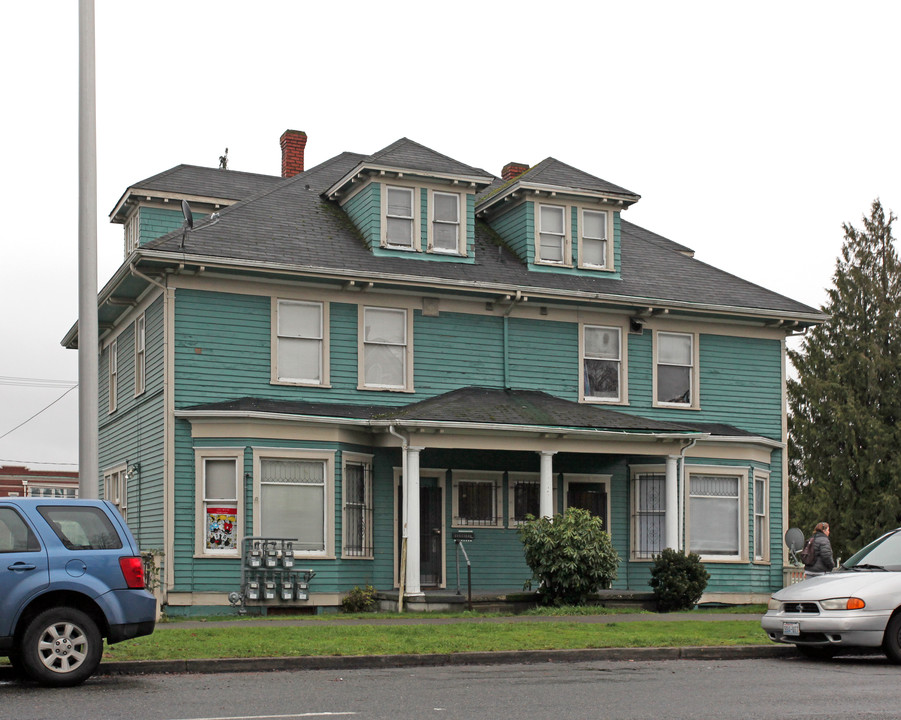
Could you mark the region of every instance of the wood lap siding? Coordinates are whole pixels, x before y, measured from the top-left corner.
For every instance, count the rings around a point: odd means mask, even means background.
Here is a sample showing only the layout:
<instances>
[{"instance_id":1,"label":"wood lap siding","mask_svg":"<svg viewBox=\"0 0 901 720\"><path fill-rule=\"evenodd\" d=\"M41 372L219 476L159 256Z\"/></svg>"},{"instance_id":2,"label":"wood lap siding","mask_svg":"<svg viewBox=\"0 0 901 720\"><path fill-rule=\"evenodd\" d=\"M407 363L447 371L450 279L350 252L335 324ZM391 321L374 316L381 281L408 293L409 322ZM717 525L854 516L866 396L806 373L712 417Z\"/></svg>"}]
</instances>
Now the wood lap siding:
<instances>
[{"instance_id":1,"label":"wood lap siding","mask_svg":"<svg viewBox=\"0 0 901 720\"><path fill-rule=\"evenodd\" d=\"M510 318L508 330L509 347L508 352L508 374L510 386L517 389L538 390L572 401L578 401L579 358L578 327L577 323L568 323Z\"/></svg>"},{"instance_id":2,"label":"wood lap siding","mask_svg":"<svg viewBox=\"0 0 901 720\"><path fill-rule=\"evenodd\" d=\"M504 238L511 250L521 259L526 262L532 262L534 258L534 247L529 242L529 238L533 236L534 228L534 217L531 203L525 203L505 213L501 214L491 222L491 226L500 236Z\"/></svg>"},{"instance_id":3,"label":"wood lap siding","mask_svg":"<svg viewBox=\"0 0 901 720\"><path fill-rule=\"evenodd\" d=\"M349 218L360 231L369 247L378 247L380 243L380 187L379 183L373 183L346 202L343 207Z\"/></svg>"}]
</instances>

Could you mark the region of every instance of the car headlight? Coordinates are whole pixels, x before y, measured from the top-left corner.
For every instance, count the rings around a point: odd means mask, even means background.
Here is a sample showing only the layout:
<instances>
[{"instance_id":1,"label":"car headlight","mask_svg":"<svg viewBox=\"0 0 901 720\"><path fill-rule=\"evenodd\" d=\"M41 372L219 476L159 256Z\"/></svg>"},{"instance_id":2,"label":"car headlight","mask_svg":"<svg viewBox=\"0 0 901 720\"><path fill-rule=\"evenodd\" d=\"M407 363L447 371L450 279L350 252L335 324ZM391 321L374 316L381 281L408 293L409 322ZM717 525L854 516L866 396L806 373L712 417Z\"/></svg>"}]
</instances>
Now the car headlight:
<instances>
[{"instance_id":1,"label":"car headlight","mask_svg":"<svg viewBox=\"0 0 901 720\"><path fill-rule=\"evenodd\" d=\"M779 610L782 604L781 601L775 599L775 598L771 597L768 602L768 610Z\"/></svg>"},{"instance_id":2,"label":"car headlight","mask_svg":"<svg viewBox=\"0 0 901 720\"><path fill-rule=\"evenodd\" d=\"M826 610L859 610L865 608L866 604L864 600L856 597L846 597L842 598L834 598L819 601L820 606Z\"/></svg>"}]
</instances>

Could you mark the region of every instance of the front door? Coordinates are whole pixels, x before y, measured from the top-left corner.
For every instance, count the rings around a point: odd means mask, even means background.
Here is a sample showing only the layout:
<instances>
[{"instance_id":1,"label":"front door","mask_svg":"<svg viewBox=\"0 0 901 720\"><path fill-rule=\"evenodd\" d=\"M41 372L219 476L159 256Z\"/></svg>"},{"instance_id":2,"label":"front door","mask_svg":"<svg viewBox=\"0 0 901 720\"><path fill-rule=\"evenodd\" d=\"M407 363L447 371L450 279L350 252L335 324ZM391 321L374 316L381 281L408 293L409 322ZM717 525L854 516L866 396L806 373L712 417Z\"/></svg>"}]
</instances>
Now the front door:
<instances>
[{"instance_id":1,"label":"front door","mask_svg":"<svg viewBox=\"0 0 901 720\"><path fill-rule=\"evenodd\" d=\"M442 561L443 539L441 510L442 506L442 491L437 479L431 478L422 478L420 488L420 583L422 587L441 587L443 578L443 565Z\"/></svg>"},{"instance_id":2,"label":"front door","mask_svg":"<svg viewBox=\"0 0 901 720\"><path fill-rule=\"evenodd\" d=\"M420 587L425 588L441 587L444 581L443 572L443 524L442 520L443 500L440 480L436 477L420 477ZM398 573L400 568L403 530L402 524L403 486L398 485Z\"/></svg>"},{"instance_id":3,"label":"front door","mask_svg":"<svg viewBox=\"0 0 901 720\"><path fill-rule=\"evenodd\" d=\"M587 510L593 515L601 518L604 530L609 532L607 513L607 495L605 483L596 482L569 482L567 492L567 507L574 507Z\"/></svg>"}]
</instances>

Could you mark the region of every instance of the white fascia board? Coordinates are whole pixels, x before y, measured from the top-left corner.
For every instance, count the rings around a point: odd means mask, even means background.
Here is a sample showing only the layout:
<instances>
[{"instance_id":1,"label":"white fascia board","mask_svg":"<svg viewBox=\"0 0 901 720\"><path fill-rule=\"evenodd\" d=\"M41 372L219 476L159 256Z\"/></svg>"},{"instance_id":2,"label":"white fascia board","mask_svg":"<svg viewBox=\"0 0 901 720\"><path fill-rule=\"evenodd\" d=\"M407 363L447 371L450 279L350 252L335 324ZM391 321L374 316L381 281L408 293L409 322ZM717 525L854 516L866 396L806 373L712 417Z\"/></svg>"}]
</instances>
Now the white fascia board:
<instances>
[{"instance_id":1,"label":"white fascia board","mask_svg":"<svg viewBox=\"0 0 901 720\"><path fill-rule=\"evenodd\" d=\"M710 434L704 441L706 442L721 444L749 444L770 447L776 449L785 449L786 443L761 436L719 436Z\"/></svg>"},{"instance_id":2,"label":"white fascia board","mask_svg":"<svg viewBox=\"0 0 901 720\"><path fill-rule=\"evenodd\" d=\"M131 197L142 199L149 198L164 200L187 200L188 202L227 206L236 203L238 199L187 194L156 190L142 189L138 187L129 187L121 197L109 215L111 223L116 221L114 219ZM180 211L180 206L176 209Z\"/></svg>"},{"instance_id":3,"label":"white fascia board","mask_svg":"<svg viewBox=\"0 0 901 720\"><path fill-rule=\"evenodd\" d=\"M518 182L477 204L475 209L477 213L487 209L508 196L518 192L534 192L569 196L577 198L592 198L602 201L608 201L613 202L620 201L624 203L623 207L633 204L640 199L638 195L573 188L564 186L557 186L539 183L528 183Z\"/></svg>"},{"instance_id":4,"label":"white fascia board","mask_svg":"<svg viewBox=\"0 0 901 720\"><path fill-rule=\"evenodd\" d=\"M577 300L619 304L628 307L656 307L722 315L744 316L751 320L785 320L815 324L823 323L825 316L820 313L804 313L761 309L751 307L705 304L650 297L568 290L459 279L431 278L414 275L367 272L337 268L291 265L262 261L239 260L231 261L226 258L179 253L176 258L173 253L148 250L140 248L135 251L142 258L178 265L202 265L208 270L215 268L266 271L278 274L302 275L344 281L352 279L369 282L409 285L419 289L437 290L444 289L479 291L495 295L522 294L536 299L568 301Z\"/></svg>"},{"instance_id":5,"label":"white fascia board","mask_svg":"<svg viewBox=\"0 0 901 720\"><path fill-rule=\"evenodd\" d=\"M415 177L430 180L442 180L452 183L470 184L488 186L496 179L490 176L468 175L425 171L399 167L366 163L361 163L326 190L325 196L332 199L335 194L340 193L347 184L362 173L374 173L372 177L366 179L376 180L381 174L400 174L406 177Z\"/></svg>"}]
</instances>

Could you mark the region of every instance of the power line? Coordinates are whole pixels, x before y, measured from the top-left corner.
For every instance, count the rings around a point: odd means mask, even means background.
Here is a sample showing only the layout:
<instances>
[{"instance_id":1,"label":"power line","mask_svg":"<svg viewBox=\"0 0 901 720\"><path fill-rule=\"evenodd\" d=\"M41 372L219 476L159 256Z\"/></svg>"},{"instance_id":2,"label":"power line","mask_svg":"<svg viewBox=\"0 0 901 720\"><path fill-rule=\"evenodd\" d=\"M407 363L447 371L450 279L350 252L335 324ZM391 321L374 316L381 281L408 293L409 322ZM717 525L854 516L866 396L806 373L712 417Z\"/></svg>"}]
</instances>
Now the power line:
<instances>
[{"instance_id":1,"label":"power line","mask_svg":"<svg viewBox=\"0 0 901 720\"><path fill-rule=\"evenodd\" d=\"M19 465L41 465L64 466L78 466L78 462L49 462L37 460L28 460L8 459L0 458L0 463L7 463Z\"/></svg>"},{"instance_id":2,"label":"power line","mask_svg":"<svg viewBox=\"0 0 901 720\"><path fill-rule=\"evenodd\" d=\"M0 436L0 440L1 440L26 424L41 414L61 400L69 393L78 386L74 385L67 390L52 402L36 413L18 425Z\"/></svg>"},{"instance_id":3,"label":"power line","mask_svg":"<svg viewBox=\"0 0 901 720\"><path fill-rule=\"evenodd\" d=\"M70 388L76 386L77 382L62 380L58 380L9 376L0 376L0 385L5 385L21 387L58 388Z\"/></svg>"}]
</instances>

